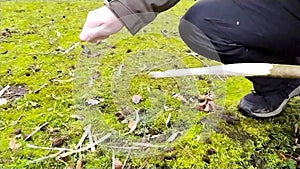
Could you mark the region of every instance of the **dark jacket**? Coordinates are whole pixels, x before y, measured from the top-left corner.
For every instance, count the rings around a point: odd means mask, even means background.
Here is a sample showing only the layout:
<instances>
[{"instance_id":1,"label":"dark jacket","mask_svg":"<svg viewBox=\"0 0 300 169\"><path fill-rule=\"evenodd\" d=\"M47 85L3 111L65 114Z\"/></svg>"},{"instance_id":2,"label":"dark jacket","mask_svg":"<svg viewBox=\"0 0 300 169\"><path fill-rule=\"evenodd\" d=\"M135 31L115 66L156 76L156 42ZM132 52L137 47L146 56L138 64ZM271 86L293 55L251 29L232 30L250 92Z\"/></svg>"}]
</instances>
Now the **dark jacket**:
<instances>
[{"instance_id":1,"label":"dark jacket","mask_svg":"<svg viewBox=\"0 0 300 169\"><path fill-rule=\"evenodd\" d=\"M158 13L165 11L172 7L181 0L109 0L110 2L105 4L120 18L120 20L124 23L125 27L129 30L131 34L135 34L142 28L149 23L154 20ZM276 4L280 7L285 9L287 11L292 15L293 15L296 21L294 21L300 23L300 0L230 0L244 8L254 9L252 10L255 12L261 13L257 10L262 10L265 8L273 8L268 5L270 3ZM270 11L276 13L278 9L274 8L275 9L267 9Z\"/></svg>"},{"instance_id":2,"label":"dark jacket","mask_svg":"<svg viewBox=\"0 0 300 169\"><path fill-rule=\"evenodd\" d=\"M177 3L180 1L178 0L111 0L107 5L120 19L124 24L126 28L130 31L131 34L135 34L142 28L149 23L154 20L158 13L165 11L172 7Z\"/></svg>"}]
</instances>

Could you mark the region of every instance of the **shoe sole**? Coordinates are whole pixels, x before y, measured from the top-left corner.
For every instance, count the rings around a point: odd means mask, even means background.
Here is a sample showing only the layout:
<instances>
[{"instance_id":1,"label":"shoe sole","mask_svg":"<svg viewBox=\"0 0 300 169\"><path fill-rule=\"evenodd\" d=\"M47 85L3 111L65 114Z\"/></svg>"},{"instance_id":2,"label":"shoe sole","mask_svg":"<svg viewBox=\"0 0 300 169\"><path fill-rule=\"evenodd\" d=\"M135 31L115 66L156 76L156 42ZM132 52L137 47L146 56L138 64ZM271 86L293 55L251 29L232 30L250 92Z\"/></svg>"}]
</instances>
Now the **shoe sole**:
<instances>
[{"instance_id":1,"label":"shoe sole","mask_svg":"<svg viewBox=\"0 0 300 169\"><path fill-rule=\"evenodd\" d=\"M290 99L298 95L300 95L300 85L292 91L289 95L289 98L285 99L276 110L273 111L268 113L259 113L247 112L241 109L238 110L244 114L244 115L249 116L255 118L268 118L276 116L280 114L283 110L287 104Z\"/></svg>"}]
</instances>

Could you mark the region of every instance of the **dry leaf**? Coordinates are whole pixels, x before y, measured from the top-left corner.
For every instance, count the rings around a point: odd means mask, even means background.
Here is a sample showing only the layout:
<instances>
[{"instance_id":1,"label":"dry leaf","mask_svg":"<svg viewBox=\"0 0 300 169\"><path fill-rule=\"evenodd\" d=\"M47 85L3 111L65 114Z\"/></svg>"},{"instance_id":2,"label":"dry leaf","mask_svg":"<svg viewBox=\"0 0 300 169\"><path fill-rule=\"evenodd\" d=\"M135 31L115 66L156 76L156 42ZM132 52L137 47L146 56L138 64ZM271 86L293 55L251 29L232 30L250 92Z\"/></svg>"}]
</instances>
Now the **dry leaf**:
<instances>
[{"instance_id":1,"label":"dry leaf","mask_svg":"<svg viewBox=\"0 0 300 169\"><path fill-rule=\"evenodd\" d=\"M135 121L130 120L128 124L128 126L130 129L131 130L124 135L131 133L136 129L138 124L140 120L138 111L136 111L136 116Z\"/></svg>"},{"instance_id":2,"label":"dry leaf","mask_svg":"<svg viewBox=\"0 0 300 169\"><path fill-rule=\"evenodd\" d=\"M123 165L118 159L115 159L114 162L115 169L122 169Z\"/></svg>"},{"instance_id":3,"label":"dry leaf","mask_svg":"<svg viewBox=\"0 0 300 169\"><path fill-rule=\"evenodd\" d=\"M298 156L295 160L298 162L300 162L300 156Z\"/></svg>"},{"instance_id":4,"label":"dry leaf","mask_svg":"<svg viewBox=\"0 0 300 169\"><path fill-rule=\"evenodd\" d=\"M49 128L48 131L49 129L50 133L59 132L60 130L60 128Z\"/></svg>"},{"instance_id":5,"label":"dry leaf","mask_svg":"<svg viewBox=\"0 0 300 169\"><path fill-rule=\"evenodd\" d=\"M76 169L82 169L83 165L83 159L82 158L78 160L76 164Z\"/></svg>"},{"instance_id":6,"label":"dry leaf","mask_svg":"<svg viewBox=\"0 0 300 169\"><path fill-rule=\"evenodd\" d=\"M128 124L128 126L130 129L130 130L134 128L135 126L135 124L133 120L130 120Z\"/></svg>"},{"instance_id":7,"label":"dry leaf","mask_svg":"<svg viewBox=\"0 0 300 169\"><path fill-rule=\"evenodd\" d=\"M8 103L7 99L3 98L0 98L0 106L5 105Z\"/></svg>"},{"instance_id":8,"label":"dry leaf","mask_svg":"<svg viewBox=\"0 0 300 169\"><path fill-rule=\"evenodd\" d=\"M60 137L54 138L52 141L52 146L54 147L58 147L62 145L65 141L66 139L67 141L67 136L62 136Z\"/></svg>"},{"instance_id":9,"label":"dry leaf","mask_svg":"<svg viewBox=\"0 0 300 169\"><path fill-rule=\"evenodd\" d=\"M134 95L132 98L133 103L137 104L140 103L140 102L142 98L140 95Z\"/></svg>"},{"instance_id":10,"label":"dry leaf","mask_svg":"<svg viewBox=\"0 0 300 169\"><path fill-rule=\"evenodd\" d=\"M97 105L101 102L95 99L89 99L85 102L89 105L92 106L93 106Z\"/></svg>"},{"instance_id":11,"label":"dry leaf","mask_svg":"<svg viewBox=\"0 0 300 169\"><path fill-rule=\"evenodd\" d=\"M74 114L76 115L71 115L70 117L77 120L83 120L85 118L81 115L78 115Z\"/></svg>"},{"instance_id":12,"label":"dry leaf","mask_svg":"<svg viewBox=\"0 0 300 169\"><path fill-rule=\"evenodd\" d=\"M20 148L21 146L21 144L17 142L16 138L11 138L9 144L9 148L13 150L16 150Z\"/></svg>"}]
</instances>

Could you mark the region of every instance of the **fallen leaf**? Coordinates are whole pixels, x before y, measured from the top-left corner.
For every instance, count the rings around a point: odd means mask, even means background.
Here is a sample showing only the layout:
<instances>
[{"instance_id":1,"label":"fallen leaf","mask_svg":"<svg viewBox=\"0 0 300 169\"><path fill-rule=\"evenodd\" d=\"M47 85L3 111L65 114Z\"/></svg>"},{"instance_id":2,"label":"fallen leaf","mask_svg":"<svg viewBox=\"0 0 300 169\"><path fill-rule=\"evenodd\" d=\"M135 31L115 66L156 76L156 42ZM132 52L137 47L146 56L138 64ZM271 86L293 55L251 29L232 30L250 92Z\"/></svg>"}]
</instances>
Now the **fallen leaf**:
<instances>
[{"instance_id":1,"label":"fallen leaf","mask_svg":"<svg viewBox=\"0 0 300 169\"><path fill-rule=\"evenodd\" d=\"M133 120L130 120L128 124L128 126L130 129L130 130L134 128L135 126L135 124Z\"/></svg>"},{"instance_id":2,"label":"fallen leaf","mask_svg":"<svg viewBox=\"0 0 300 169\"><path fill-rule=\"evenodd\" d=\"M5 105L8 103L7 99L3 98L0 98L0 106Z\"/></svg>"},{"instance_id":3,"label":"fallen leaf","mask_svg":"<svg viewBox=\"0 0 300 169\"><path fill-rule=\"evenodd\" d=\"M114 162L115 169L122 169L123 165L118 159L115 159Z\"/></svg>"},{"instance_id":4,"label":"fallen leaf","mask_svg":"<svg viewBox=\"0 0 300 169\"><path fill-rule=\"evenodd\" d=\"M129 121L128 126L130 129L131 130L124 135L132 133L137 127L138 124L140 120L138 111L136 111L136 116L135 121L131 120Z\"/></svg>"},{"instance_id":5,"label":"fallen leaf","mask_svg":"<svg viewBox=\"0 0 300 169\"><path fill-rule=\"evenodd\" d=\"M66 136L63 136L55 138L52 140L52 146L54 147L58 147L62 145L65 141L66 139L67 141L67 137Z\"/></svg>"},{"instance_id":6,"label":"fallen leaf","mask_svg":"<svg viewBox=\"0 0 300 169\"><path fill-rule=\"evenodd\" d=\"M286 156L282 153L279 153L280 159L283 160L287 160Z\"/></svg>"},{"instance_id":7,"label":"fallen leaf","mask_svg":"<svg viewBox=\"0 0 300 169\"><path fill-rule=\"evenodd\" d=\"M13 150L17 150L18 149L21 147L21 144L17 142L16 138L14 137L15 138L11 138L9 144L9 148Z\"/></svg>"},{"instance_id":8,"label":"fallen leaf","mask_svg":"<svg viewBox=\"0 0 300 169\"><path fill-rule=\"evenodd\" d=\"M70 117L77 120L83 120L84 118L84 116L75 114L76 115L71 115Z\"/></svg>"},{"instance_id":9,"label":"fallen leaf","mask_svg":"<svg viewBox=\"0 0 300 169\"><path fill-rule=\"evenodd\" d=\"M19 135L21 133L21 129L17 128L16 130L15 128L13 134L15 135Z\"/></svg>"},{"instance_id":10,"label":"fallen leaf","mask_svg":"<svg viewBox=\"0 0 300 169\"><path fill-rule=\"evenodd\" d=\"M50 133L59 132L60 130L60 128L50 128L48 129Z\"/></svg>"},{"instance_id":11,"label":"fallen leaf","mask_svg":"<svg viewBox=\"0 0 300 169\"><path fill-rule=\"evenodd\" d=\"M180 94L173 94L173 96L171 97L175 98L185 104L189 104L188 100L185 98L183 98L185 97Z\"/></svg>"},{"instance_id":12,"label":"fallen leaf","mask_svg":"<svg viewBox=\"0 0 300 169\"><path fill-rule=\"evenodd\" d=\"M101 102L95 99L89 99L85 102L89 105L92 106L93 106L97 105Z\"/></svg>"},{"instance_id":13,"label":"fallen leaf","mask_svg":"<svg viewBox=\"0 0 300 169\"><path fill-rule=\"evenodd\" d=\"M295 160L298 162L300 162L300 156L298 156Z\"/></svg>"},{"instance_id":14,"label":"fallen leaf","mask_svg":"<svg viewBox=\"0 0 300 169\"><path fill-rule=\"evenodd\" d=\"M82 158L80 159L76 162L76 169L82 169L83 165L83 159Z\"/></svg>"},{"instance_id":15,"label":"fallen leaf","mask_svg":"<svg viewBox=\"0 0 300 169\"><path fill-rule=\"evenodd\" d=\"M134 95L132 98L133 103L137 104L140 103L140 102L142 98L140 95Z\"/></svg>"}]
</instances>

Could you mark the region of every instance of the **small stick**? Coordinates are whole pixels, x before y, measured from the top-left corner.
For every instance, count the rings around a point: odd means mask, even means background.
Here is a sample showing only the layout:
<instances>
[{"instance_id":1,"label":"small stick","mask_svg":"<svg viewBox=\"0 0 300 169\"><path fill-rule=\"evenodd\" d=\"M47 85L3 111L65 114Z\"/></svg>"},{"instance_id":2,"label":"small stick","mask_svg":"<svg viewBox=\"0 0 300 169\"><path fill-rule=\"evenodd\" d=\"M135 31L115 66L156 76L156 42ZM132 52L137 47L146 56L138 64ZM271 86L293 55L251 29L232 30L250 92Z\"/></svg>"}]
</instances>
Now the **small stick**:
<instances>
[{"instance_id":1,"label":"small stick","mask_svg":"<svg viewBox=\"0 0 300 169\"><path fill-rule=\"evenodd\" d=\"M65 153L59 155L59 158L63 158L73 154L76 153L82 152L87 150L96 145L97 145L102 142L109 138L109 137L113 134L109 133L107 134L99 140L98 140L94 143L93 144L89 144L89 145L80 149L79 149Z\"/></svg>"},{"instance_id":2,"label":"small stick","mask_svg":"<svg viewBox=\"0 0 300 169\"><path fill-rule=\"evenodd\" d=\"M168 128L168 123L169 123L171 119L171 115L173 114L169 113L168 117L165 123L166 123L166 127Z\"/></svg>"},{"instance_id":3,"label":"small stick","mask_svg":"<svg viewBox=\"0 0 300 169\"><path fill-rule=\"evenodd\" d=\"M72 149L64 148L55 148L45 147L41 147L29 144L25 144L28 146L26 147L37 149L52 150L67 151L72 151Z\"/></svg>"},{"instance_id":4,"label":"small stick","mask_svg":"<svg viewBox=\"0 0 300 169\"><path fill-rule=\"evenodd\" d=\"M232 64L217 66L206 67L198 68L184 69L170 70L163 72L150 72L149 76L153 78L158 78L177 77L181 76L200 75L214 75L218 74L219 75L252 76L270 77L285 78L300 78L300 66L292 65L277 64L263 63L240 63L236 64Z\"/></svg>"},{"instance_id":5,"label":"small stick","mask_svg":"<svg viewBox=\"0 0 300 169\"><path fill-rule=\"evenodd\" d=\"M29 135L23 140L26 141L28 139L42 128L50 123L48 122L47 122L43 124L35 130Z\"/></svg>"},{"instance_id":6,"label":"small stick","mask_svg":"<svg viewBox=\"0 0 300 169\"><path fill-rule=\"evenodd\" d=\"M57 156L63 152L62 150L57 153L53 154L52 154L48 156L43 157L32 161L27 162L26 165L33 163L42 161L46 159L53 158L57 157Z\"/></svg>"},{"instance_id":7,"label":"small stick","mask_svg":"<svg viewBox=\"0 0 300 169\"><path fill-rule=\"evenodd\" d=\"M68 53L79 45L80 45L81 42L78 42L73 45L68 49L63 52L62 55L64 55Z\"/></svg>"},{"instance_id":8,"label":"small stick","mask_svg":"<svg viewBox=\"0 0 300 169\"><path fill-rule=\"evenodd\" d=\"M131 151L129 150L123 165L121 169L124 169L128 160L131 153Z\"/></svg>"},{"instance_id":9,"label":"small stick","mask_svg":"<svg viewBox=\"0 0 300 169\"><path fill-rule=\"evenodd\" d=\"M7 86L2 89L1 88L0 95L0 99L1 97L10 87L8 84Z\"/></svg>"},{"instance_id":10,"label":"small stick","mask_svg":"<svg viewBox=\"0 0 300 169\"><path fill-rule=\"evenodd\" d=\"M94 143L91 131L91 126L88 131L88 134L89 142L92 146L93 144ZM96 151L95 146L93 146L91 147L91 151L94 152Z\"/></svg>"},{"instance_id":11,"label":"small stick","mask_svg":"<svg viewBox=\"0 0 300 169\"><path fill-rule=\"evenodd\" d=\"M46 82L45 84L44 84L36 90L32 93L37 93L42 89L48 85Z\"/></svg>"},{"instance_id":12,"label":"small stick","mask_svg":"<svg viewBox=\"0 0 300 169\"><path fill-rule=\"evenodd\" d=\"M77 149L82 146L83 143L85 139L89 133L88 134L88 129L92 127L91 126L90 123L85 129L85 131L82 136L78 143L75 147L75 149Z\"/></svg>"},{"instance_id":13,"label":"small stick","mask_svg":"<svg viewBox=\"0 0 300 169\"><path fill-rule=\"evenodd\" d=\"M54 79L50 81L54 82L65 83L71 82L76 78L71 78L66 80L62 80Z\"/></svg>"},{"instance_id":14,"label":"small stick","mask_svg":"<svg viewBox=\"0 0 300 169\"><path fill-rule=\"evenodd\" d=\"M164 147L162 146L155 145L148 143L133 143L134 146L138 146L147 147L151 147L155 148Z\"/></svg>"},{"instance_id":15,"label":"small stick","mask_svg":"<svg viewBox=\"0 0 300 169\"><path fill-rule=\"evenodd\" d=\"M105 147L115 149L125 149L129 150L140 149L140 147L125 147L111 146L102 146Z\"/></svg>"},{"instance_id":16,"label":"small stick","mask_svg":"<svg viewBox=\"0 0 300 169\"><path fill-rule=\"evenodd\" d=\"M113 149L112 152L112 169L115 169L115 154Z\"/></svg>"},{"instance_id":17,"label":"small stick","mask_svg":"<svg viewBox=\"0 0 300 169\"><path fill-rule=\"evenodd\" d=\"M23 113L22 115L20 115L16 121L11 122L11 124L9 125L13 126L17 124L21 119L23 117Z\"/></svg>"}]
</instances>

